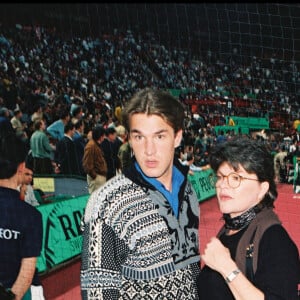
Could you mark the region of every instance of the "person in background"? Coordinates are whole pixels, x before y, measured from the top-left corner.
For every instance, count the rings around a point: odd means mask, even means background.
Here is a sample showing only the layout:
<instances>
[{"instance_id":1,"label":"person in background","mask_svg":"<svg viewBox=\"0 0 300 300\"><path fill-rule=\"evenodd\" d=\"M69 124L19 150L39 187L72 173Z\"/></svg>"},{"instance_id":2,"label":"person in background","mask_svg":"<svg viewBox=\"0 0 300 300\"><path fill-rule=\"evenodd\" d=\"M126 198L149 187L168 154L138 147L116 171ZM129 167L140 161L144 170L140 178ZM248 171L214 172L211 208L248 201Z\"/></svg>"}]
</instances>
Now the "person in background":
<instances>
[{"instance_id":1,"label":"person in background","mask_svg":"<svg viewBox=\"0 0 300 300\"><path fill-rule=\"evenodd\" d=\"M216 139L216 144L220 144L226 141L227 139L225 134L223 130L220 130L220 131Z\"/></svg>"},{"instance_id":2,"label":"person in background","mask_svg":"<svg viewBox=\"0 0 300 300\"><path fill-rule=\"evenodd\" d=\"M240 137L218 145L212 148L210 156L210 164L215 173L214 179L219 207L224 219L224 225L217 236L211 238L200 257L205 264L200 274L198 282L199 300L230 300L234 299L255 300L271 299L298 300L297 289L300 276L300 270L299 253L297 247L290 237L273 210L274 202L277 197L273 160L270 152L262 142L251 139Z\"/></svg>"},{"instance_id":3,"label":"person in background","mask_svg":"<svg viewBox=\"0 0 300 300\"><path fill-rule=\"evenodd\" d=\"M100 146L103 152L106 161L107 167L107 180L108 180L114 176L115 176L117 172L120 168L120 164L118 156L119 143L116 142L117 137L117 133L115 128L113 127L107 127L105 131L105 139L101 142Z\"/></svg>"},{"instance_id":4,"label":"person in background","mask_svg":"<svg viewBox=\"0 0 300 300\"><path fill-rule=\"evenodd\" d=\"M80 162L77 156L75 145L73 138L75 131L75 126L72 122L68 122L63 129L65 133L63 139L59 140L56 145L56 149L55 153L54 158L56 165L59 169L59 173L69 175L80 175Z\"/></svg>"},{"instance_id":5,"label":"person in background","mask_svg":"<svg viewBox=\"0 0 300 300\"><path fill-rule=\"evenodd\" d=\"M15 300L27 299L31 299L31 286L37 279L36 263L41 251L43 234L42 215L37 209L24 201L20 201L20 193L17 189L22 182L25 169L25 160L28 150L24 142L15 135L8 132L7 134L3 133L0 136L0 228L2 233L0 236L0 282L6 290L10 290L15 296Z\"/></svg>"},{"instance_id":6,"label":"person in background","mask_svg":"<svg viewBox=\"0 0 300 300\"><path fill-rule=\"evenodd\" d=\"M84 116L84 114L82 106L78 106L73 110L72 115L71 122L75 125L78 121L82 120L82 119Z\"/></svg>"},{"instance_id":7,"label":"person in background","mask_svg":"<svg viewBox=\"0 0 300 300\"><path fill-rule=\"evenodd\" d=\"M117 135L117 136L115 140L116 145L118 150L119 150L120 146L126 141L127 137L127 133L125 127L123 125L119 125L115 128Z\"/></svg>"},{"instance_id":8,"label":"person in background","mask_svg":"<svg viewBox=\"0 0 300 300\"><path fill-rule=\"evenodd\" d=\"M73 136L73 140L75 145L76 152L79 163L79 171L81 176L85 176L86 174L84 171L82 163L84 153L84 149L87 143L85 138L84 136L85 122L84 124L83 120L80 120L75 123L75 132Z\"/></svg>"},{"instance_id":9,"label":"person in background","mask_svg":"<svg viewBox=\"0 0 300 300\"><path fill-rule=\"evenodd\" d=\"M107 168L106 160L105 160L103 152L100 146L105 137L105 129L101 126L95 126L92 131L92 138L90 139L85 147L84 152L82 163L84 171L87 175L88 190L90 194L101 186L106 182Z\"/></svg>"},{"instance_id":10,"label":"person in background","mask_svg":"<svg viewBox=\"0 0 300 300\"><path fill-rule=\"evenodd\" d=\"M120 167L122 172L128 167L131 165L132 161L132 150L130 144L128 140L128 135L126 131L126 134L123 139L123 143L119 148L118 152L118 156L120 163Z\"/></svg>"},{"instance_id":11,"label":"person in background","mask_svg":"<svg viewBox=\"0 0 300 300\"><path fill-rule=\"evenodd\" d=\"M47 127L47 132L56 142L64 138L64 128L66 124L70 121L71 117L69 111L65 109L63 109L60 113L60 117L59 119L55 121Z\"/></svg>"},{"instance_id":12,"label":"person in background","mask_svg":"<svg viewBox=\"0 0 300 300\"><path fill-rule=\"evenodd\" d=\"M275 181L279 183L279 182L283 182L285 181L284 174L285 167L286 161L285 161L288 154L287 150L286 152L284 145L280 146L279 150L274 156L274 165L275 177Z\"/></svg>"},{"instance_id":13,"label":"person in background","mask_svg":"<svg viewBox=\"0 0 300 300\"><path fill-rule=\"evenodd\" d=\"M27 135L25 131L23 130L25 129L24 125L21 120L23 114L21 110L18 108L16 108L13 113L14 113L14 115L10 121L14 130L15 130L16 134L21 137L22 136L25 134L25 137L27 137Z\"/></svg>"},{"instance_id":14,"label":"person in background","mask_svg":"<svg viewBox=\"0 0 300 300\"><path fill-rule=\"evenodd\" d=\"M6 116L6 110L5 110L3 115L0 114L0 137L9 133L10 133L14 134L15 132L10 121L9 117Z\"/></svg>"},{"instance_id":15,"label":"person in background","mask_svg":"<svg viewBox=\"0 0 300 300\"><path fill-rule=\"evenodd\" d=\"M123 110L122 121L129 134L129 140L134 154L133 163L123 173L112 178L90 196L86 207L82 225L83 233L83 240L81 274L81 294L83 300L89 299L147 299L192 300L197 299L196 279L200 272L198 236L199 216L199 205L196 194L187 178L188 168L174 158L175 149L181 143L184 120L184 109L180 102L168 93L158 90L144 89L135 94Z\"/></svg>"},{"instance_id":16,"label":"person in background","mask_svg":"<svg viewBox=\"0 0 300 300\"><path fill-rule=\"evenodd\" d=\"M10 120L10 111L5 107L1 107L0 110L0 118L4 118L8 120Z\"/></svg>"},{"instance_id":17,"label":"person in background","mask_svg":"<svg viewBox=\"0 0 300 300\"><path fill-rule=\"evenodd\" d=\"M27 164L26 163L23 174L23 178L22 182L18 187L19 192L20 190L20 199L32 205L32 206L36 206L40 205L40 204L36 198L34 192L33 185L32 187L33 181L33 168L32 168Z\"/></svg>"},{"instance_id":18,"label":"person in background","mask_svg":"<svg viewBox=\"0 0 300 300\"><path fill-rule=\"evenodd\" d=\"M44 120L37 120L34 124L34 128L35 130L32 135L30 139L30 144L31 154L33 162L33 169L35 174L53 174L52 158L53 159L56 148L54 145L50 144L49 139L45 132L46 130L46 125Z\"/></svg>"},{"instance_id":19,"label":"person in background","mask_svg":"<svg viewBox=\"0 0 300 300\"><path fill-rule=\"evenodd\" d=\"M36 103L34 106L33 110L33 114L31 116L31 122L35 123L37 120L41 120L44 119L43 112L43 108L41 104L40 103Z\"/></svg>"},{"instance_id":20,"label":"person in background","mask_svg":"<svg viewBox=\"0 0 300 300\"><path fill-rule=\"evenodd\" d=\"M122 106L120 101L117 101L116 106L115 104L114 115L118 121L119 124L123 123L122 122Z\"/></svg>"},{"instance_id":21,"label":"person in background","mask_svg":"<svg viewBox=\"0 0 300 300\"><path fill-rule=\"evenodd\" d=\"M23 178L22 182L18 187L19 192L20 190L20 199L35 207L40 205L40 204L36 198L34 192L33 185L32 187L33 179L33 169L29 163L25 160L25 166L23 174ZM31 296L31 300L43 300L45 299L42 285L39 277L38 274L35 274L30 290ZM37 269L35 272L38 273Z\"/></svg>"},{"instance_id":22,"label":"person in background","mask_svg":"<svg viewBox=\"0 0 300 300\"><path fill-rule=\"evenodd\" d=\"M185 165L189 166L189 173L190 175L194 175L195 172L199 172L201 171L210 169L210 165L208 164L204 166L196 166L194 163L195 157L194 159L194 154L192 152L188 152L187 154L186 152L186 160L183 161L182 164Z\"/></svg>"}]
</instances>

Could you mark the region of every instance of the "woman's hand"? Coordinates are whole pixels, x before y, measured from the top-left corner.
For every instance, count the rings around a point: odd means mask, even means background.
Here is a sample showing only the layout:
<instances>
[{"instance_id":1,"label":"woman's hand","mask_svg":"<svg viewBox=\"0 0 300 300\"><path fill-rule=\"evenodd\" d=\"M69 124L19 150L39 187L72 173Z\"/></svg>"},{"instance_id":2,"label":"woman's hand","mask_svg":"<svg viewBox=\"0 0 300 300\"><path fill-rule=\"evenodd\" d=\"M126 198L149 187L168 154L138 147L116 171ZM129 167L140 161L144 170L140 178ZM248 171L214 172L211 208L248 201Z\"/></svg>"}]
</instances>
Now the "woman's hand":
<instances>
[{"instance_id":1,"label":"woman's hand","mask_svg":"<svg viewBox=\"0 0 300 300\"><path fill-rule=\"evenodd\" d=\"M212 237L209 243L207 244L203 254L202 253L201 258L207 266L208 266L212 269L215 270L220 273L225 277L226 276L233 270L237 268L236 264L235 263L232 259L230 255L229 249L223 246L223 245L219 239L215 237Z\"/></svg>"},{"instance_id":2,"label":"woman's hand","mask_svg":"<svg viewBox=\"0 0 300 300\"><path fill-rule=\"evenodd\" d=\"M220 273L224 278L224 279L228 277L233 271L238 269L237 265L231 258L229 249L223 246L223 245L219 239L213 236L208 244L207 244L203 255L202 253L201 258L207 266L216 271ZM233 294L235 300L251 300L255 299L257 300L261 300L265 299L264 294L247 279L241 271L227 284Z\"/></svg>"}]
</instances>

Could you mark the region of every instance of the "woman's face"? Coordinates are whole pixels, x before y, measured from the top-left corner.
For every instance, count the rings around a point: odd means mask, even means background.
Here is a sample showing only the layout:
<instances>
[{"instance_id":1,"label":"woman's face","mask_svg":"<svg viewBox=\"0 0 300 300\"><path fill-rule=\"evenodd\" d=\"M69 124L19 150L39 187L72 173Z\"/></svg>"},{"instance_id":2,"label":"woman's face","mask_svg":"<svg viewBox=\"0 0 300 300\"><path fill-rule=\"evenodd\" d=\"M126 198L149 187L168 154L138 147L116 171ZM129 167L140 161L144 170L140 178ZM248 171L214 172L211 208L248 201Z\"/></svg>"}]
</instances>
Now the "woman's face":
<instances>
[{"instance_id":1,"label":"woman's face","mask_svg":"<svg viewBox=\"0 0 300 300\"><path fill-rule=\"evenodd\" d=\"M247 172L240 164L239 166L239 170L235 171L232 166L227 163L228 162L223 162L220 166L216 174L219 179L216 183L216 190L219 206L221 212L226 214L230 214L231 217L235 217L240 215L246 211L260 202L269 189L269 183L265 181L266 182L258 182L256 174L252 174ZM239 181L238 175L248 179L241 179L238 187L234 188L228 185L228 176L231 172L236 174L233 178L233 183L238 183L235 181Z\"/></svg>"}]
</instances>

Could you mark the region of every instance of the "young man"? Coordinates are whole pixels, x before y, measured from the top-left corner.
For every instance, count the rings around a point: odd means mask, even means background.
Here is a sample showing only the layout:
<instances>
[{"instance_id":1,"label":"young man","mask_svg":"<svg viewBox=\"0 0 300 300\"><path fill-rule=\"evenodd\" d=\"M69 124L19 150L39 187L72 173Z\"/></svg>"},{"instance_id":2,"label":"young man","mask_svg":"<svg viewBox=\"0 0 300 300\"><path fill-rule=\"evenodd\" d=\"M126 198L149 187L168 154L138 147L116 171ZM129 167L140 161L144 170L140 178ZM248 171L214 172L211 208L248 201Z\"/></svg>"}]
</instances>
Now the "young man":
<instances>
[{"instance_id":1,"label":"young man","mask_svg":"<svg viewBox=\"0 0 300 300\"><path fill-rule=\"evenodd\" d=\"M32 205L32 206L36 206L40 205L40 204L36 198L34 192L33 185L32 187L33 175L33 168L27 164L26 164L24 168L23 176L21 185L18 186L18 190L20 191L20 199Z\"/></svg>"},{"instance_id":2,"label":"young man","mask_svg":"<svg viewBox=\"0 0 300 300\"><path fill-rule=\"evenodd\" d=\"M184 117L184 111L182 105L168 93L146 89L137 93L129 102L123 111L122 120L129 134L129 139L134 155L132 165L121 175L115 176L91 195L86 208L83 225L83 242L81 276L82 299L177 299L198 299L195 281L200 271L198 244L199 207L196 195L187 179L188 167L183 166L174 156L175 149L181 143Z\"/></svg>"},{"instance_id":3,"label":"young man","mask_svg":"<svg viewBox=\"0 0 300 300\"><path fill-rule=\"evenodd\" d=\"M42 215L37 209L24 201L20 201L20 193L17 189L21 183L25 167L25 160L27 152L27 148L24 143L13 134L4 132L0 136L0 233L0 283L7 289L11 289L11 292L15 294L15 299L20 300L25 294L30 293L30 287L35 281L37 275L36 268L36 262L41 250L42 244Z\"/></svg>"}]
</instances>

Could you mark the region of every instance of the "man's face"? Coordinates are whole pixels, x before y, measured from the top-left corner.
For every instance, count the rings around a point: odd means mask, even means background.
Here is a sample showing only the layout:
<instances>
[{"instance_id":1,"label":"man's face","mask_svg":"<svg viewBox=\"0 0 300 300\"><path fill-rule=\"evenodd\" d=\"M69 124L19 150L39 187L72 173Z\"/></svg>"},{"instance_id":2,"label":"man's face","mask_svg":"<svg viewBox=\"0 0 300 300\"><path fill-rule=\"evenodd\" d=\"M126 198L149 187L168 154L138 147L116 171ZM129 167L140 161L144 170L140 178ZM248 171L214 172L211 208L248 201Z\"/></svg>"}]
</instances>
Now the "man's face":
<instances>
[{"instance_id":1,"label":"man's face","mask_svg":"<svg viewBox=\"0 0 300 300\"><path fill-rule=\"evenodd\" d=\"M43 131L47 130L46 129L46 125L44 121L41 121L41 124L40 129Z\"/></svg>"},{"instance_id":2,"label":"man's face","mask_svg":"<svg viewBox=\"0 0 300 300\"><path fill-rule=\"evenodd\" d=\"M155 178L165 185L166 188L171 188L172 174L172 170L175 148L180 144L182 136L182 130L181 130L175 134L173 128L160 117L155 115L147 115L143 113L138 113L131 116L130 123L130 128L129 141L137 161L144 174L149 177Z\"/></svg>"},{"instance_id":3,"label":"man's face","mask_svg":"<svg viewBox=\"0 0 300 300\"><path fill-rule=\"evenodd\" d=\"M33 176L33 171L25 167L23 173L23 182L21 183L28 185L26 184L30 184L32 182Z\"/></svg>"},{"instance_id":4,"label":"man's face","mask_svg":"<svg viewBox=\"0 0 300 300\"><path fill-rule=\"evenodd\" d=\"M72 139L74 135L76 130L75 131L75 127L73 127L73 129L69 131L69 134Z\"/></svg>"},{"instance_id":5,"label":"man's face","mask_svg":"<svg viewBox=\"0 0 300 300\"><path fill-rule=\"evenodd\" d=\"M115 141L117 137L117 133L112 133L108 135L108 137L109 141L114 142Z\"/></svg>"}]
</instances>

